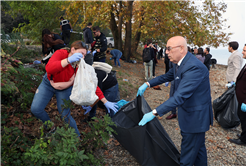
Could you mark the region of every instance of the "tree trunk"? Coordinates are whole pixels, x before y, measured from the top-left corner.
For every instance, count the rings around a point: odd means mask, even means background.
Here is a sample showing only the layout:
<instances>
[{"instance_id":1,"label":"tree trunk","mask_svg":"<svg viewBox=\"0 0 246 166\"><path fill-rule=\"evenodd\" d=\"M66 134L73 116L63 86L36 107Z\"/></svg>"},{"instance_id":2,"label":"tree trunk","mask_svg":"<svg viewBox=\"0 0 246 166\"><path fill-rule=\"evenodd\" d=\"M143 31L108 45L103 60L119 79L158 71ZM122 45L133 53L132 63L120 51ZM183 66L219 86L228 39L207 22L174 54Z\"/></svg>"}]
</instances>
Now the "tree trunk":
<instances>
[{"instance_id":1,"label":"tree trunk","mask_svg":"<svg viewBox=\"0 0 246 166\"><path fill-rule=\"evenodd\" d=\"M131 39L132 35L131 33L131 29L132 23L131 25L132 13L133 5L133 1L127 1L127 9L128 13L127 11L126 30L125 38L124 51L124 55L126 58L128 62L130 59L131 54L132 56L131 49Z\"/></svg>"},{"instance_id":2,"label":"tree trunk","mask_svg":"<svg viewBox=\"0 0 246 166\"><path fill-rule=\"evenodd\" d=\"M118 46L119 37L118 34L119 36L118 32L118 28L116 23L115 16L113 12L110 12L111 17L110 22L110 28L113 35L114 41L114 47L115 49L119 49Z\"/></svg>"},{"instance_id":3,"label":"tree trunk","mask_svg":"<svg viewBox=\"0 0 246 166\"><path fill-rule=\"evenodd\" d=\"M123 16L121 13L122 11L122 1L119 1L119 10L118 25L118 34L119 38L118 45L118 49L122 52L123 52L122 41L122 30Z\"/></svg>"}]
</instances>

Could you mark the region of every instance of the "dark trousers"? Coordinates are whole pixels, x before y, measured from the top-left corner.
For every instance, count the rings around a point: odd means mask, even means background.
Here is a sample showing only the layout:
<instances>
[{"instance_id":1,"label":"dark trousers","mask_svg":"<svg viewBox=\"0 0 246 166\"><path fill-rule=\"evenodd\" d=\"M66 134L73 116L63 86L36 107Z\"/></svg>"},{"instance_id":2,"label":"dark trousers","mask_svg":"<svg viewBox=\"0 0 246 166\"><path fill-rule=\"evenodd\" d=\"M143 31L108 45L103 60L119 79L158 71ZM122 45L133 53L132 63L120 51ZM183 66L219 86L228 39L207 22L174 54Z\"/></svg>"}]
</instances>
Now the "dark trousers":
<instances>
[{"instance_id":1,"label":"dark trousers","mask_svg":"<svg viewBox=\"0 0 246 166\"><path fill-rule=\"evenodd\" d=\"M205 132L199 133L185 133L181 131L182 139L181 147L180 166L194 166L192 165L199 166L207 166L207 154L205 144Z\"/></svg>"},{"instance_id":2,"label":"dark trousers","mask_svg":"<svg viewBox=\"0 0 246 166\"><path fill-rule=\"evenodd\" d=\"M241 109L241 104L238 104L239 108L238 109L238 116L240 120L241 124L242 132L240 138L241 141L245 143L246 143L246 112L243 112Z\"/></svg>"},{"instance_id":3,"label":"dark trousers","mask_svg":"<svg viewBox=\"0 0 246 166\"><path fill-rule=\"evenodd\" d=\"M152 76L155 76L155 69L156 63L154 58L153 61L153 67L152 74L153 72Z\"/></svg>"},{"instance_id":4,"label":"dark trousers","mask_svg":"<svg viewBox=\"0 0 246 166\"><path fill-rule=\"evenodd\" d=\"M62 39L66 45L68 45L70 41L70 30L63 30L62 33Z\"/></svg>"},{"instance_id":5,"label":"dark trousers","mask_svg":"<svg viewBox=\"0 0 246 166\"><path fill-rule=\"evenodd\" d=\"M169 62L166 62L164 61L166 69L165 73L167 73L169 70Z\"/></svg>"}]
</instances>

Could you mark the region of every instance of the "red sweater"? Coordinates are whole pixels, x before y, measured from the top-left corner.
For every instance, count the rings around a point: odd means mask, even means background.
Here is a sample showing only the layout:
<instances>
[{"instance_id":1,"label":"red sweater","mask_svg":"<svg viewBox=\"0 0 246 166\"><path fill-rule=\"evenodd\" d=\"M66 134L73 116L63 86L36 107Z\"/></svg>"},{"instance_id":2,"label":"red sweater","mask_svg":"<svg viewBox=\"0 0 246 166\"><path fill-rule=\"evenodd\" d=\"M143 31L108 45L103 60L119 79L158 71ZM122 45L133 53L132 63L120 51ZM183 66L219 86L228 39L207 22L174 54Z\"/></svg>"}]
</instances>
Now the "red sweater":
<instances>
[{"instance_id":1,"label":"red sweater","mask_svg":"<svg viewBox=\"0 0 246 166\"><path fill-rule=\"evenodd\" d=\"M50 80L51 75L53 76L53 80L55 83L58 82L67 82L72 77L75 72L74 68L69 64L63 68L61 64L61 60L68 58L69 53L67 50L61 49L55 52L49 60L45 68L46 70L48 79ZM100 101L104 97L103 93L99 87L98 86L96 90L96 94L99 98Z\"/></svg>"}]
</instances>

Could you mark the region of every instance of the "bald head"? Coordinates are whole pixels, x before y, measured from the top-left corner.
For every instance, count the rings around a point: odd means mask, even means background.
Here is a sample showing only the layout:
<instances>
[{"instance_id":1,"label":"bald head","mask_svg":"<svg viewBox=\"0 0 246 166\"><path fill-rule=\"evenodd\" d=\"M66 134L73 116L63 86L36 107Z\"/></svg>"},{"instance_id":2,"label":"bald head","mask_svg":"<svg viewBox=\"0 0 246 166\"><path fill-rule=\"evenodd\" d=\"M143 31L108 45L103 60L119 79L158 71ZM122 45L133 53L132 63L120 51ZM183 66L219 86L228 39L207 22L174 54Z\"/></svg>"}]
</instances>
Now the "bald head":
<instances>
[{"instance_id":1,"label":"bald head","mask_svg":"<svg viewBox=\"0 0 246 166\"><path fill-rule=\"evenodd\" d=\"M188 50L187 49L187 43L185 38L181 36L175 36L171 38L170 38L167 43L167 48L170 47L171 49L166 51L171 62L176 63L176 64L186 55Z\"/></svg>"}]
</instances>

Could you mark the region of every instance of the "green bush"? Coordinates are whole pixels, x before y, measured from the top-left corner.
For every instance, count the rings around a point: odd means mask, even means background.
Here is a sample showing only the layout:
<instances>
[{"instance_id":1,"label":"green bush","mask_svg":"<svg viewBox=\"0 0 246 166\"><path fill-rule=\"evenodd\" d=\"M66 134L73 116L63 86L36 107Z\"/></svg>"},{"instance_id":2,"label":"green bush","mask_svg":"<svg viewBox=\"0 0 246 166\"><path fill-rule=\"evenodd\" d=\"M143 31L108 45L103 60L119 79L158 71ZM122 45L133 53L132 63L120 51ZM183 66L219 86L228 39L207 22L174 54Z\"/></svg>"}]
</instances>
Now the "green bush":
<instances>
[{"instance_id":1,"label":"green bush","mask_svg":"<svg viewBox=\"0 0 246 166\"><path fill-rule=\"evenodd\" d=\"M4 165L12 165L16 166L23 165L24 161L25 162L23 154L28 149L31 144L31 141L27 140L29 139L23 135L22 131L17 128L9 127L11 128L3 127L1 131L1 163Z\"/></svg>"}]
</instances>

